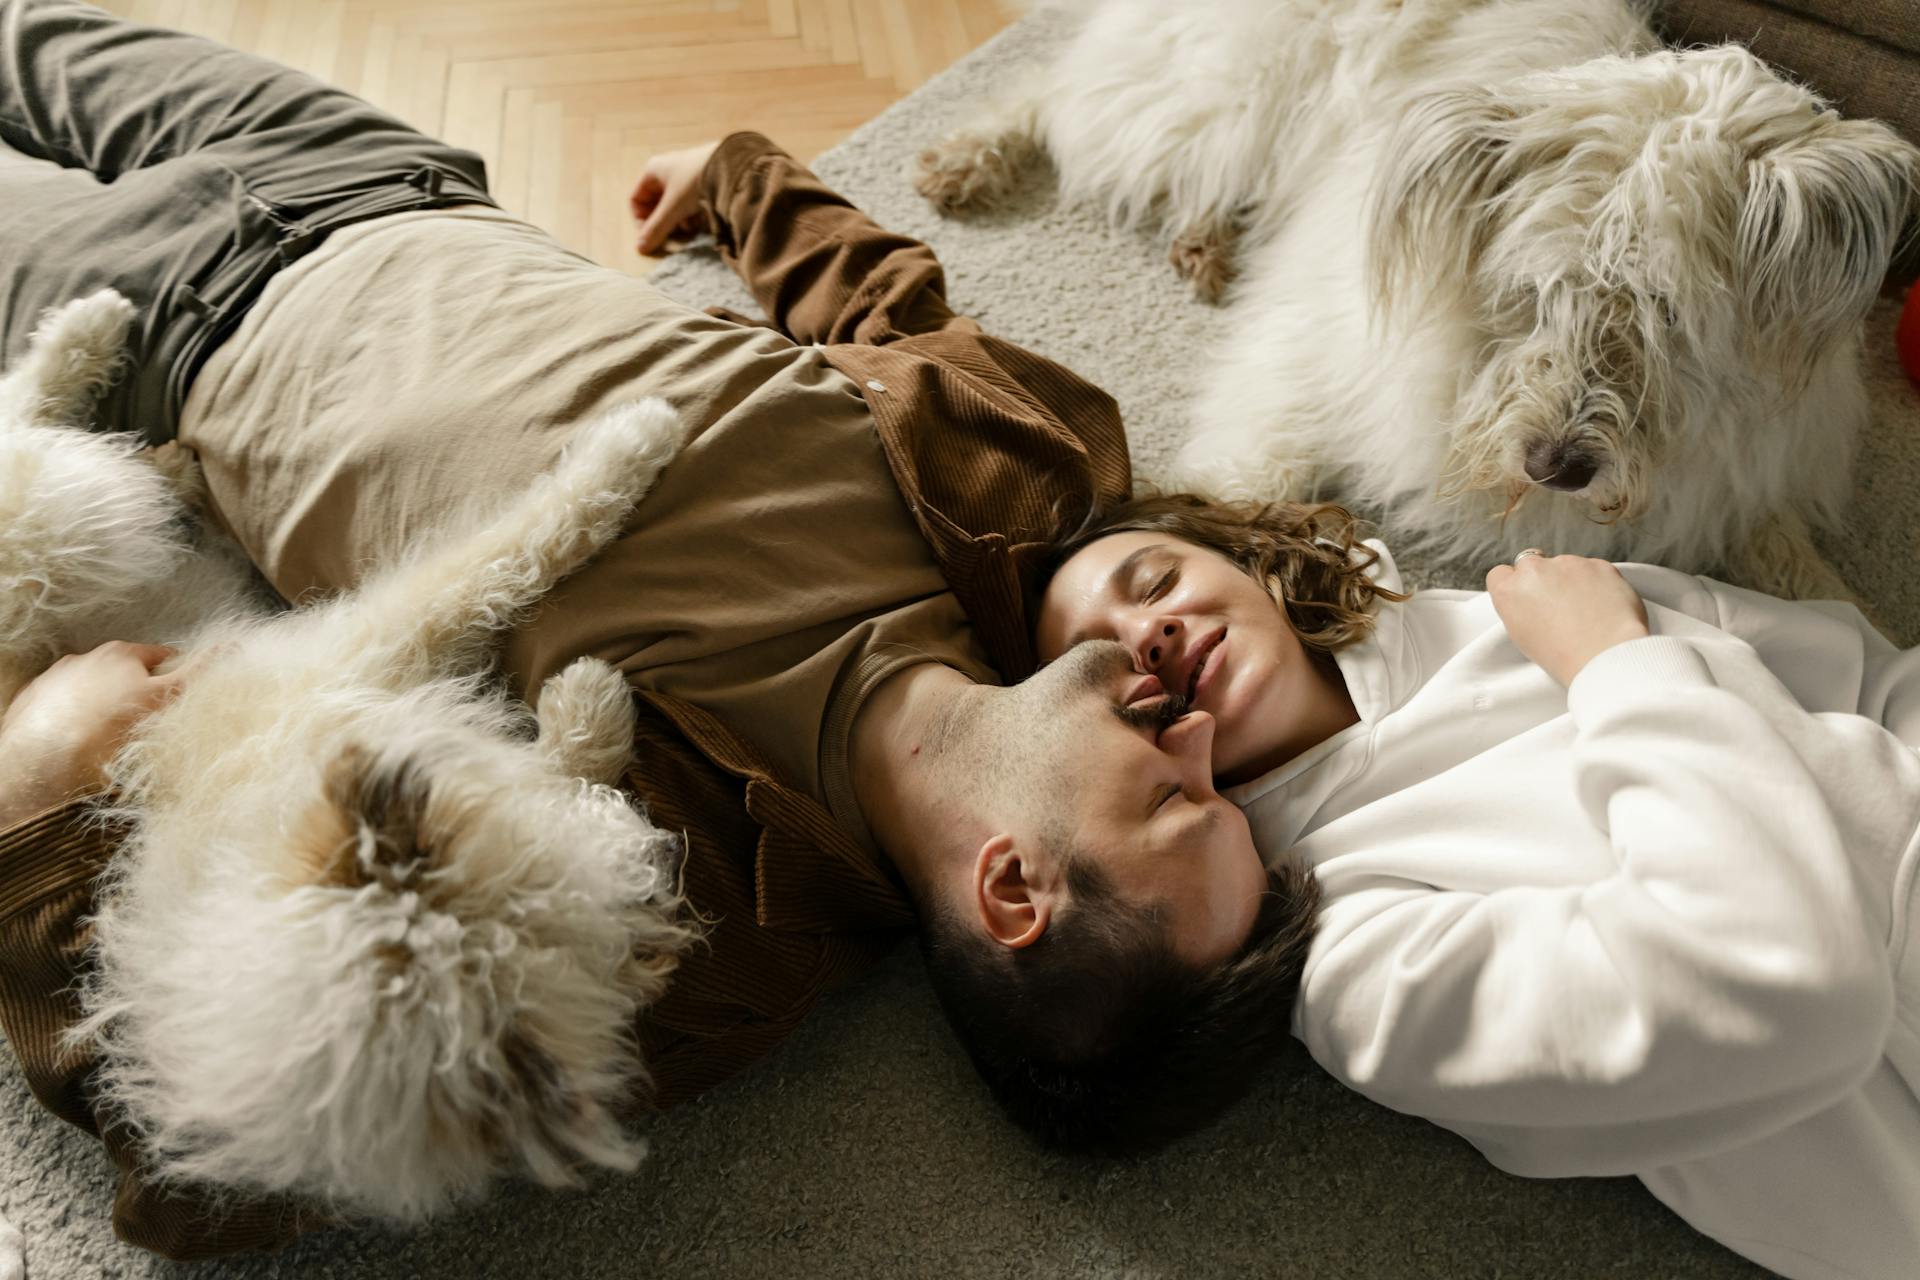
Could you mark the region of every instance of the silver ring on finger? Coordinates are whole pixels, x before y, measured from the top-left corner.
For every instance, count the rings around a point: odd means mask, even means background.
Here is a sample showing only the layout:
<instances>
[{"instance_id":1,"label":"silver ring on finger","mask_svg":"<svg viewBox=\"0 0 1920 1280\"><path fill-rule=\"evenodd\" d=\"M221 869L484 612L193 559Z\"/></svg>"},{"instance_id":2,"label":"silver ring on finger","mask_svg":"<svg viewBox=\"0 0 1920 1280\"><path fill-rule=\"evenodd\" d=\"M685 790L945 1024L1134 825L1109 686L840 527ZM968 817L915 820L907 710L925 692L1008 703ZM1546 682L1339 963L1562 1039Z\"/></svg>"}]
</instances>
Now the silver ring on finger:
<instances>
[{"instance_id":1,"label":"silver ring on finger","mask_svg":"<svg viewBox=\"0 0 1920 1280\"><path fill-rule=\"evenodd\" d=\"M1521 560L1531 556L1545 557L1545 552L1538 548L1529 547L1520 551L1514 558L1513 564L1517 566Z\"/></svg>"}]
</instances>

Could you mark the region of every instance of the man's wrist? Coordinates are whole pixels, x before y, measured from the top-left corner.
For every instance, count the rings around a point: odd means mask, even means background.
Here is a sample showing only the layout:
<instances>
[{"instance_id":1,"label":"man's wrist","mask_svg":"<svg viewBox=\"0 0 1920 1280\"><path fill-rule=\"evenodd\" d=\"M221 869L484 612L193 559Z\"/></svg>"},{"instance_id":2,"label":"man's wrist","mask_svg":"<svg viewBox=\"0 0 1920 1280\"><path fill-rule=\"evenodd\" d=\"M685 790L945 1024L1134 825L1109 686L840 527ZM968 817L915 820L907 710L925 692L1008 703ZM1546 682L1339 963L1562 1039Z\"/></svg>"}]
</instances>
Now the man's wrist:
<instances>
[{"instance_id":1,"label":"man's wrist","mask_svg":"<svg viewBox=\"0 0 1920 1280\"><path fill-rule=\"evenodd\" d=\"M76 781L72 770L59 767L59 763L44 756L12 749L9 744L0 744L0 830L5 830L83 797L91 789Z\"/></svg>"},{"instance_id":2,"label":"man's wrist","mask_svg":"<svg viewBox=\"0 0 1920 1280\"><path fill-rule=\"evenodd\" d=\"M68 788L49 786L44 784L10 785L0 790L0 831L5 831L83 797L83 793Z\"/></svg>"},{"instance_id":3,"label":"man's wrist","mask_svg":"<svg viewBox=\"0 0 1920 1280\"><path fill-rule=\"evenodd\" d=\"M718 227L726 192L742 173L762 157L771 154L785 155L783 151L763 134L748 129L726 135L717 141L708 155L702 170L698 186L703 207Z\"/></svg>"}]
</instances>

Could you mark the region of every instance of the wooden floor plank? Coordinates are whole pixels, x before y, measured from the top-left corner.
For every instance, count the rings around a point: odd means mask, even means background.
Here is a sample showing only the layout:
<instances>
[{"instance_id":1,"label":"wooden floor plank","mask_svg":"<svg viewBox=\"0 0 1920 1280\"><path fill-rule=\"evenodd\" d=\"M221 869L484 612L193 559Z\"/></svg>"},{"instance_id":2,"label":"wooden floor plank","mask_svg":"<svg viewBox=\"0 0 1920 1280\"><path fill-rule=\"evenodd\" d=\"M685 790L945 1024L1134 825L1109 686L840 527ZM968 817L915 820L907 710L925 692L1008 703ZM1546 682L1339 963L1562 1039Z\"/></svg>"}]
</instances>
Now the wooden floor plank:
<instances>
[{"instance_id":1,"label":"wooden floor plank","mask_svg":"<svg viewBox=\"0 0 1920 1280\"><path fill-rule=\"evenodd\" d=\"M973 48L977 42L969 37L957 0L936 0L928 5L923 30L929 30L937 43L933 47L938 51L930 57L929 76L958 60Z\"/></svg>"},{"instance_id":2,"label":"wooden floor plank","mask_svg":"<svg viewBox=\"0 0 1920 1280\"><path fill-rule=\"evenodd\" d=\"M597 262L612 263L631 250L627 201L636 173L629 177L621 172L621 131L596 118L593 123L590 148L592 181L588 194L592 232L590 256Z\"/></svg>"},{"instance_id":3,"label":"wooden floor plank","mask_svg":"<svg viewBox=\"0 0 1920 1280\"><path fill-rule=\"evenodd\" d=\"M428 131L421 118L416 97L419 74L418 65L422 51L420 36L396 28L392 28L392 37L384 87L379 100L405 123L423 132Z\"/></svg>"},{"instance_id":4,"label":"wooden floor plank","mask_svg":"<svg viewBox=\"0 0 1920 1280\"><path fill-rule=\"evenodd\" d=\"M267 0L263 7L259 33L253 50L268 58L312 71L311 66L303 60L300 35L295 29L296 25L304 25L287 0Z\"/></svg>"},{"instance_id":5,"label":"wooden floor plank","mask_svg":"<svg viewBox=\"0 0 1920 1280\"><path fill-rule=\"evenodd\" d=\"M464 62L449 66L445 96L445 117L441 136L452 144L485 154L503 144L504 112L508 87L482 63Z\"/></svg>"},{"instance_id":6,"label":"wooden floor plank","mask_svg":"<svg viewBox=\"0 0 1920 1280\"><path fill-rule=\"evenodd\" d=\"M391 0L357 0L380 9L388 19L413 28L451 33L471 33L511 27L536 27L542 23L629 21L640 27L669 21L740 21L740 9L717 7L711 0L509 0L495 8L477 8L460 0L434 0L419 4L401 4Z\"/></svg>"},{"instance_id":7,"label":"wooden floor plank","mask_svg":"<svg viewBox=\"0 0 1920 1280\"><path fill-rule=\"evenodd\" d=\"M692 68L732 71L771 70L789 66L830 63L828 56L803 49L792 39L762 39L722 43L702 50L700 58L689 58L682 49L638 47L514 58L471 60L483 63L506 83L552 85L675 78Z\"/></svg>"},{"instance_id":8,"label":"wooden floor plank","mask_svg":"<svg viewBox=\"0 0 1920 1280\"><path fill-rule=\"evenodd\" d=\"M744 128L759 128L805 160L825 149L1013 19L1020 0L104 0L109 11L202 35L288 63L357 94L424 131L481 154L503 208L549 229L568 246L618 269L644 274L650 265L633 254L626 196L648 156Z\"/></svg>"},{"instance_id":9,"label":"wooden floor plank","mask_svg":"<svg viewBox=\"0 0 1920 1280\"><path fill-rule=\"evenodd\" d=\"M524 216L528 221L557 232L560 208L568 194L565 185L567 178L562 162L561 139L564 123L564 110L556 104L537 103L531 111L529 149L530 160L528 190Z\"/></svg>"},{"instance_id":10,"label":"wooden floor plank","mask_svg":"<svg viewBox=\"0 0 1920 1280\"><path fill-rule=\"evenodd\" d=\"M446 136L446 92L449 73L449 61L446 51L424 40L416 60L414 97L419 129L432 136L442 137Z\"/></svg>"},{"instance_id":11,"label":"wooden floor plank","mask_svg":"<svg viewBox=\"0 0 1920 1280\"><path fill-rule=\"evenodd\" d=\"M607 12L700 11L723 11L733 7L711 0L357 0L374 7L396 21L437 20L484 22L495 16L581 10L599 10ZM263 0L242 0L249 5Z\"/></svg>"},{"instance_id":12,"label":"wooden floor plank","mask_svg":"<svg viewBox=\"0 0 1920 1280\"><path fill-rule=\"evenodd\" d=\"M886 0L880 8L886 31L894 82L903 93L910 92L925 80L929 74L922 65L920 44L916 37L917 33L901 0Z\"/></svg>"},{"instance_id":13,"label":"wooden floor plank","mask_svg":"<svg viewBox=\"0 0 1920 1280\"><path fill-rule=\"evenodd\" d=\"M343 10L339 43L336 54L334 83L347 90L364 96L364 74L370 33L375 17L365 4L348 3Z\"/></svg>"},{"instance_id":14,"label":"wooden floor plank","mask_svg":"<svg viewBox=\"0 0 1920 1280\"><path fill-rule=\"evenodd\" d=\"M742 23L734 13L678 13L651 20L631 15L568 15L554 22L535 15L517 17L510 21L472 29L451 31L436 25L420 28L432 34L453 59L489 59L556 54L612 47L683 47L692 49L709 44L767 38L771 34L764 25Z\"/></svg>"},{"instance_id":15,"label":"wooden floor plank","mask_svg":"<svg viewBox=\"0 0 1920 1280\"><path fill-rule=\"evenodd\" d=\"M234 14L227 42L234 47L252 52L259 52L259 35L264 15L264 5L255 0L249 0L238 7Z\"/></svg>"},{"instance_id":16,"label":"wooden floor plank","mask_svg":"<svg viewBox=\"0 0 1920 1280\"><path fill-rule=\"evenodd\" d=\"M579 175L585 179L561 200L559 217L544 224L562 243L575 248L585 256L592 256L593 189L591 168L593 122L591 116L564 117L560 165L562 174Z\"/></svg>"},{"instance_id":17,"label":"wooden floor plank","mask_svg":"<svg viewBox=\"0 0 1920 1280\"><path fill-rule=\"evenodd\" d=\"M191 21L177 24L164 23L160 25L173 25L177 29L189 30L221 43L232 43L231 37L240 0L202 0L191 7Z\"/></svg>"},{"instance_id":18,"label":"wooden floor plank","mask_svg":"<svg viewBox=\"0 0 1920 1280\"><path fill-rule=\"evenodd\" d=\"M760 125L776 132L783 112L805 109L811 101L855 94L867 101L884 96L889 103L895 97L888 83L840 74L844 69L825 64L766 69L722 70L691 70L685 75L648 81L644 89L626 81L532 86L543 100L561 101L570 112L603 113L664 113L682 119L712 115L716 123L732 119L745 98L761 114Z\"/></svg>"},{"instance_id":19,"label":"wooden floor plank","mask_svg":"<svg viewBox=\"0 0 1920 1280\"><path fill-rule=\"evenodd\" d=\"M823 53L831 48L831 29L826 0L797 0L796 6L802 47Z\"/></svg>"},{"instance_id":20,"label":"wooden floor plank","mask_svg":"<svg viewBox=\"0 0 1920 1280\"><path fill-rule=\"evenodd\" d=\"M891 80L893 76L891 45L882 8L889 0L854 0L857 32L860 45L862 67L868 77Z\"/></svg>"},{"instance_id":21,"label":"wooden floor plank","mask_svg":"<svg viewBox=\"0 0 1920 1280\"><path fill-rule=\"evenodd\" d=\"M489 165L493 193L504 207L521 216L525 215L530 172L531 120L535 92L530 89L512 89L503 91L502 126L496 150L497 159Z\"/></svg>"},{"instance_id":22,"label":"wooden floor plank","mask_svg":"<svg viewBox=\"0 0 1920 1280\"><path fill-rule=\"evenodd\" d=\"M397 33L393 24L376 19L370 27L361 66L359 93L368 100L391 111L397 109L390 82Z\"/></svg>"},{"instance_id":23,"label":"wooden floor plank","mask_svg":"<svg viewBox=\"0 0 1920 1280\"><path fill-rule=\"evenodd\" d=\"M983 43L999 32L1007 23L1007 14L1002 0L960 0L959 7L969 43L969 50Z\"/></svg>"},{"instance_id":24,"label":"wooden floor plank","mask_svg":"<svg viewBox=\"0 0 1920 1280\"><path fill-rule=\"evenodd\" d=\"M306 39L307 56L304 65L311 74L329 83L338 83L337 75L343 25L345 17L345 4L331 1L316 6L315 19L309 27Z\"/></svg>"}]
</instances>

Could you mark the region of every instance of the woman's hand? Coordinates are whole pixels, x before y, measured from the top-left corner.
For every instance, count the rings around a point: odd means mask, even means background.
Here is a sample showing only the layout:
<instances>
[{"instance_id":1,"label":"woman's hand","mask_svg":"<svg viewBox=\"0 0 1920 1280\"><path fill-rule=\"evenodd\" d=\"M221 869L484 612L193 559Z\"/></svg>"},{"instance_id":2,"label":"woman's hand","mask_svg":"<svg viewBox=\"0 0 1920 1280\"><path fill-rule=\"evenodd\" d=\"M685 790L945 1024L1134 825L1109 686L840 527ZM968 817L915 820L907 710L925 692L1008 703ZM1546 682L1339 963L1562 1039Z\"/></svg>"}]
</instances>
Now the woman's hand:
<instances>
[{"instance_id":1,"label":"woman's hand","mask_svg":"<svg viewBox=\"0 0 1920 1280\"><path fill-rule=\"evenodd\" d=\"M152 670L175 652L168 647L111 641L84 654L63 656L21 691L0 719L0 826L6 826L104 786L106 765L141 720L178 693L184 682L180 671L156 676Z\"/></svg>"},{"instance_id":2,"label":"woman's hand","mask_svg":"<svg viewBox=\"0 0 1920 1280\"><path fill-rule=\"evenodd\" d=\"M1511 638L1522 653L1565 687L1594 656L1620 642L1650 634L1644 604L1632 586L1607 561L1570 555L1526 555L1515 564L1499 564L1487 573L1486 588Z\"/></svg>"},{"instance_id":3,"label":"woman's hand","mask_svg":"<svg viewBox=\"0 0 1920 1280\"><path fill-rule=\"evenodd\" d=\"M638 222L637 249L641 255L656 256L666 252L671 241L688 239L712 230L700 202L701 180L708 161L720 143L715 141L655 156L647 162L630 197L630 209Z\"/></svg>"}]
</instances>

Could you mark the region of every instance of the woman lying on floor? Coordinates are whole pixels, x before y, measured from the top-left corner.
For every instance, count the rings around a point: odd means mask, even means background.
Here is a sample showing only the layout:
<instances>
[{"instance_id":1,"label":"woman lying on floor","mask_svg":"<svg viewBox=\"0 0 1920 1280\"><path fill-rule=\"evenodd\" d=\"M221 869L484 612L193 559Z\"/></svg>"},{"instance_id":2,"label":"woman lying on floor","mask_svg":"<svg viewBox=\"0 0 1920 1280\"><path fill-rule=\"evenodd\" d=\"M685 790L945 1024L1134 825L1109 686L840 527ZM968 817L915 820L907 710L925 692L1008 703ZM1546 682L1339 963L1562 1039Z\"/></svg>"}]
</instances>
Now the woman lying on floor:
<instances>
[{"instance_id":1,"label":"woman lying on floor","mask_svg":"<svg viewBox=\"0 0 1920 1280\"><path fill-rule=\"evenodd\" d=\"M1634 1174L1695 1228L1788 1277L1911 1277L1920 1246L1920 953L1904 944L1920 904L1915 851L1920 804L1920 650L1897 650L1851 604L1792 603L1674 571L1530 551L1488 572L1486 590L1402 590L1391 556L1336 506L1225 507L1165 496L1116 508L1060 543L1037 629L1045 658L1085 641L1120 641L1158 682L1141 693L1213 722L1215 776L1251 822L1248 868L1295 858L1318 877L1323 900L1293 1028L1325 1069L1369 1098L1459 1132L1505 1171L1532 1177ZM1176 778L1140 778L1147 803L1172 802ZM1209 872L1258 884L1234 866Z\"/></svg>"}]
</instances>

